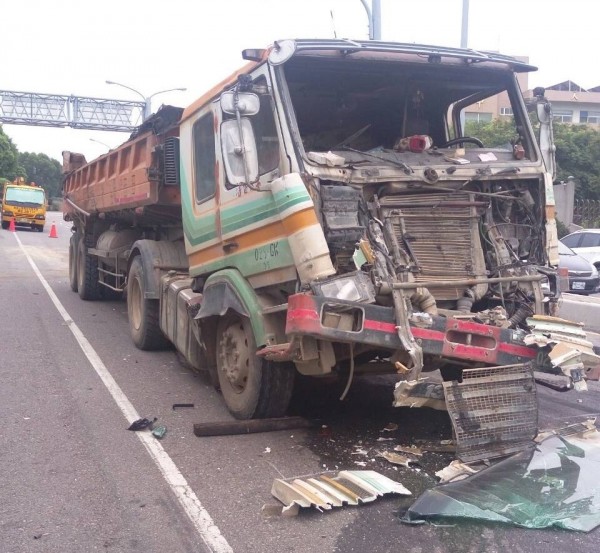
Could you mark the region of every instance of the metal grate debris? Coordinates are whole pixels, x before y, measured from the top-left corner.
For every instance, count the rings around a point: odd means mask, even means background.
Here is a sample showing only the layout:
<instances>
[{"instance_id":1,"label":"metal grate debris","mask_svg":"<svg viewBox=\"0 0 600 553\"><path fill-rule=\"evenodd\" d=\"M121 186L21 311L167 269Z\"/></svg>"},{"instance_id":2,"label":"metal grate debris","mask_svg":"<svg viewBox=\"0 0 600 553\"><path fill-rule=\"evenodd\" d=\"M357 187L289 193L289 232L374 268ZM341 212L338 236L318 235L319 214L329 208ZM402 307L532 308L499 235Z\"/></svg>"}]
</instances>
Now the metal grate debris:
<instances>
[{"instance_id":1,"label":"metal grate debris","mask_svg":"<svg viewBox=\"0 0 600 553\"><path fill-rule=\"evenodd\" d=\"M346 505L355 505L375 501L378 497L391 493L410 496L411 492L401 484L375 471L366 470L364 471L340 471L337 476L331 474L324 474L287 480L277 479L273 482L271 494L289 508L295 506L308 508L312 506L321 511Z\"/></svg>"},{"instance_id":2,"label":"metal grate debris","mask_svg":"<svg viewBox=\"0 0 600 553\"><path fill-rule=\"evenodd\" d=\"M465 463L501 457L523 450L530 444L537 433L538 413L536 389L531 364L512 365L463 370L462 382L452 381L443 383L449 413L454 429L457 446L457 457Z\"/></svg>"}]
</instances>

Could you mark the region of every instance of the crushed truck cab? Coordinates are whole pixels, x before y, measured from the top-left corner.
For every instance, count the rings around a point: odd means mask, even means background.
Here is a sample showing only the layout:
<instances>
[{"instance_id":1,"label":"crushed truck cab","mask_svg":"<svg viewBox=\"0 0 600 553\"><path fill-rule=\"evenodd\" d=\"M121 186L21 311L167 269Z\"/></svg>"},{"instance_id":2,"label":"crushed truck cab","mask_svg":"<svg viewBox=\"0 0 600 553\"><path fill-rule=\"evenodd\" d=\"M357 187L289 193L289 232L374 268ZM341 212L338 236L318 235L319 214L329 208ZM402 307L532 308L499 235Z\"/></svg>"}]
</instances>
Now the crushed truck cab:
<instances>
[{"instance_id":1,"label":"crushed truck cab","mask_svg":"<svg viewBox=\"0 0 600 553\"><path fill-rule=\"evenodd\" d=\"M130 324L135 344L148 350L172 342L194 367L210 370L230 410L238 419L283 415L290 398L296 372L312 376L391 372L416 381L423 371L440 369L444 378L453 379L464 369L540 363L539 348L525 344L528 317L555 314L559 294L556 271L558 259L552 183L554 166L549 107L541 90L528 107L524 101L515 75L535 69L520 61L497 54L408 44L338 40L284 40L265 50L244 50L248 64L179 113L172 107L153 116L126 143L91 163L66 152L65 217L75 223L71 249L71 284L87 300L126 291ZM485 101L499 102L511 115L506 136L492 144L469 134L471 114ZM542 139L537 143L528 110L538 114Z\"/></svg>"}]
</instances>

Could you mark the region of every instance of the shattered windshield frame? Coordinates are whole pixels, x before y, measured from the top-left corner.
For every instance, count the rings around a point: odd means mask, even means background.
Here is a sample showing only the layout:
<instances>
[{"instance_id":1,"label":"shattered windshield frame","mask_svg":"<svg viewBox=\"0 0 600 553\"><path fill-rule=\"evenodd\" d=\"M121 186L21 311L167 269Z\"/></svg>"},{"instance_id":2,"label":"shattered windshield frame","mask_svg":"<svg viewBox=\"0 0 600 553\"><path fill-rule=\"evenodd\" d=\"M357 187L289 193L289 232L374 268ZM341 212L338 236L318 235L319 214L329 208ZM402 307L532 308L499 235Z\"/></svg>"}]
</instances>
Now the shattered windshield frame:
<instances>
[{"instance_id":1,"label":"shattered windshield frame","mask_svg":"<svg viewBox=\"0 0 600 553\"><path fill-rule=\"evenodd\" d=\"M522 161L538 162L539 154L515 76L511 70L455 64L441 66L421 63L398 63L385 60L348 58L344 59L297 56L288 62L282 69L288 97L293 107L300 148L305 153L331 151L343 156L351 164L392 164L404 169L404 165L419 166L442 162L444 154L454 155L457 149L464 149L470 161L484 162L476 157L481 152L497 152L497 161L514 163L513 149L516 144L522 147ZM506 105L505 111L512 114L501 118L503 136L498 140L490 140L482 146L477 137L465 137L462 128L473 129L469 116L484 104ZM406 147L406 138L413 136L429 137L430 141L417 151L412 147Z\"/></svg>"}]
</instances>

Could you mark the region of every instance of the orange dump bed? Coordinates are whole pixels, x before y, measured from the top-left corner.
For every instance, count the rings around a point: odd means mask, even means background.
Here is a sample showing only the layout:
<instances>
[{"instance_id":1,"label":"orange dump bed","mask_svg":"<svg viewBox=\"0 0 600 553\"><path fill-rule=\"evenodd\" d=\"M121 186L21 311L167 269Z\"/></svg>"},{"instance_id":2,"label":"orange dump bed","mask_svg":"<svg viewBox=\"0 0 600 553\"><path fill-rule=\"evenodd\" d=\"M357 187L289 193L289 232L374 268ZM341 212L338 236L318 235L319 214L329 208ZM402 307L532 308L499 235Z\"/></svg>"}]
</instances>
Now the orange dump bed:
<instances>
[{"instance_id":1,"label":"orange dump bed","mask_svg":"<svg viewBox=\"0 0 600 553\"><path fill-rule=\"evenodd\" d=\"M165 152L178 136L178 127L171 125L157 134L155 126L144 124L148 129L106 154L88 163L82 155L63 151L63 169L65 173L63 191L64 218L69 220L77 215L111 213L118 218L118 212L134 212L140 216L156 213L157 217L181 216L180 206L181 202L180 189L178 185L168 185L168 178L165 180Z\"/></svg>"}]
</instances>

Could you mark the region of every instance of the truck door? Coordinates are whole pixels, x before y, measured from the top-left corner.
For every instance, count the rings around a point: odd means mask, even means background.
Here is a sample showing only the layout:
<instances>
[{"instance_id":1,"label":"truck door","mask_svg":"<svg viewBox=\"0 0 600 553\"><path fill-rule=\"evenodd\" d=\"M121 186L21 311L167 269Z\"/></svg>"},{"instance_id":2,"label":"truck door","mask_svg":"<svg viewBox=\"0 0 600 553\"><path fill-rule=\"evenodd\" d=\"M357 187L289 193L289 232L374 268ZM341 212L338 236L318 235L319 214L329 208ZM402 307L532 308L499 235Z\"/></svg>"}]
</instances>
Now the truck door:
<instances>
[{"instance_id":1,"label":"truck door","mask_svg":"<svg viewBox=\"0 0 600 553\"><path fill-rule=\"evenodd\" d=\"M192 124L190 141L182 142L181 159L190 161L182 174L187 183L182 182L182 195L185 189L185 197L182 196L182 204L187 252L189 257L191 275L204 274L209 266L213 265L222 258L222 250L220 244L220 227L218 215L218 183L219 167L216 152L217 152L215 131L218 125L218 117L212 104L203 109Z\"/></svg>"},{"instance_id":2,"label":"truck door","mask_svg":"<svg viewBox=\"0 0 600 553\"><path fill-rule=\"evenodd\" d=\"M277 124L272 98L265 73L267 68L261 68L254 76L253 84L260 101L260 108L256 114L243 117L251 123L258 162L258 181L249 184L232 185L225 171L220 171L218 187L221 245L225 264L238 269L256 287L295 279L295 267L285 233L268 184L281 175L282 153L280 130ZM226 156L226 138L221 134L221 155ZM221 128L236 117L224 114Z\"/></svg>"}]
</instances>

